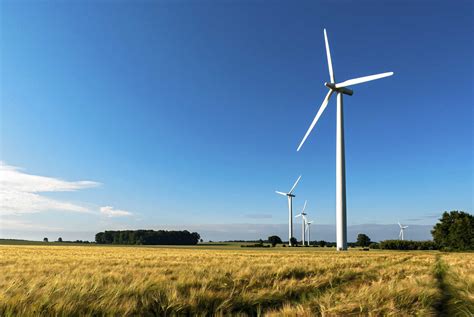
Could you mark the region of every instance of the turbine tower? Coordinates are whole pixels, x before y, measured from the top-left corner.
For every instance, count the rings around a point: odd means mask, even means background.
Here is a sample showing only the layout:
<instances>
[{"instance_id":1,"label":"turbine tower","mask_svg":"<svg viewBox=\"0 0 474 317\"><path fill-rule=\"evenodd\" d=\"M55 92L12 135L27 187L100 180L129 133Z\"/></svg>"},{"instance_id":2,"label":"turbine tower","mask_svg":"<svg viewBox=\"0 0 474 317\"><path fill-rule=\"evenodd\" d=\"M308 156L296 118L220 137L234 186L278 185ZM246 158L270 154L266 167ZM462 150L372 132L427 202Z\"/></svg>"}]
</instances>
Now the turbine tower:
<instances>
[{"instance_id":1,"label":"turbine tower","mask_svg":"<svg viewBox=\"0 0 474 317\"><path fill-rule=\"evenodd\" d=\"M307 221L306 224L308 235L308 246L310 246L310 225L314 222L312 221Z\"/></svg>"},{"instance_id":2,"label":"turbine tower","mask_svg":"<svg viewBox=\"0 0 474 317\"><path fill-rule=\"evenodd\" d=\"M306 221L306 217L304 216L308 215L304 212L306 208L307 202L307 200L305 200L304 206L300 214L296 215L295 218L300 217L302 217L302 246L306 245L305 244L305 233Z\"/></svg>"},{"instance_id":3,"label":"turbine tower","mask_svg":"<svg viewBox=\"0 0 474 317\"><path fill-rule=\"evenodd\" d=\"M276 191L276 193L288 197L289 218L289 246L292 246L291 239L293 236L293 225L292 206L292 198L296 196L294 195L293 194L293 190L294 191L301 177L301 175L300 175L288 193L285 193L280 191Z\"/></svg>"},{"instance_id":4,"label":"turbine tower","mask_svg":"<svg viewBox=\"0 0 474 317\"><path fill-rule=\"evenodd\" d=\"M399 223L401 222L398 222L400 228L399 239L404 240L404 230L409 227L407 226L403 226Z\"/></svg>"},{"instance_id":5,"label":"turbine tower","mask_svg":"<svg viewBox=\"0 0 474 317\"><path fill-rule=\"evenodd\" d=\"M345 169L344 123L343 108L343 95L352 95L353 91L345 87L387 77L393 75L393 72L389 72L368 76L348 80L340 83L336 83L332 65L332 61L330 51L326 29L324 29L325 44L330 78L330 82L324 85L330 89L323 101L321 106L307 131L297 149L299 151L316 124L322 114L327 106L330 98L335 92L337 95L337 121L336 144L336 222L337 244L337 250L347 250L347 233L346 210L346 192Z\"/></svg>"}]
</instances>

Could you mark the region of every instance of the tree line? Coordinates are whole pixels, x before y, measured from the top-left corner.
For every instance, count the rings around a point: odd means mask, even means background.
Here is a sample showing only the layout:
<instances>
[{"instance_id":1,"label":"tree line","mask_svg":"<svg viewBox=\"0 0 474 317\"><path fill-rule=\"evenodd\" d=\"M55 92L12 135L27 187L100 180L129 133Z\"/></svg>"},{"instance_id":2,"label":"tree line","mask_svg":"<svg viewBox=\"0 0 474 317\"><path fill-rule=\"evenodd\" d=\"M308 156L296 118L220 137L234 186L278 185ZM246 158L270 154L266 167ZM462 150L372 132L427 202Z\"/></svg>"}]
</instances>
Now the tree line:
<instances>
[{"instance_id":1,"label":"tree line","mask_svg":"<svg viewBox=\"0 0 474 317\"><path fill-rule=\"evenodd\" d=\"M397 250L436 250L440 247L433 241L423 241L403 240L384 240L379 243L380 249Z\"/></svg>"},{"instance_id":2,"label":"tree line","mask_svg":"<svg viewBox=\"0 0 474 317\"><path fill-rule=\"evenodd\" d=\"M186 230L181 231L151 230L125 230L121 231L108 231L100 232L95 235L95 242L98 244L120 244L143 245L196 245L200 239L200 235L196 232L190 232Z\"/></svg>"},{"instance_id":3,"label":"tree line","mask_svg":"<svg viewBox=\"0 0 474 317\"><path fill-rule=\"evenodd\" d=\"M372 242L370 238L365 234L361 233L357 235L357 242L349 242L348 247L368 247L372 249L409 250L428 250L461 251L474 250L474 216L468 213L461 211L445 211L437 224L433 228L431 232L433 237L432 241L393 240L386 240L378 242ZM336 247L336 242L327 242L322 240L320 241L310 241L310 246L329 247ZM279 236L270 236L266 241L274 246L284 243ZM296 246L298 242L296 238L292 238L292 244Z\"/></svg>"}]
</instances>

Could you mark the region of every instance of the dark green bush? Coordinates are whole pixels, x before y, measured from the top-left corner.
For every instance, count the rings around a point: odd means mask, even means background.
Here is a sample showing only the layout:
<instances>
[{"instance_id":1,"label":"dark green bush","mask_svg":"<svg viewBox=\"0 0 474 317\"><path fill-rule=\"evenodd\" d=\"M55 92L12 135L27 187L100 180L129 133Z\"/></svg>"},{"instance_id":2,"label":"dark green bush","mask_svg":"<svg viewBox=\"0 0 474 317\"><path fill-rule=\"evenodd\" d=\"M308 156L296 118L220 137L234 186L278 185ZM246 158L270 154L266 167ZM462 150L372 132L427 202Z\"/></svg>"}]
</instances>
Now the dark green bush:
<instances>
[{"instance_id":1,"label":"dark green bush","mask_svg":"<svg viewBox=\"0 0 474 317\"><path fill-rule=\"evenodd\" d=\"M437 246L434 241L423 241L403 240L386 240L380 242L380 248L382 249L397 250L434 250L438 249Z\"/></svg>"}]
</instances>

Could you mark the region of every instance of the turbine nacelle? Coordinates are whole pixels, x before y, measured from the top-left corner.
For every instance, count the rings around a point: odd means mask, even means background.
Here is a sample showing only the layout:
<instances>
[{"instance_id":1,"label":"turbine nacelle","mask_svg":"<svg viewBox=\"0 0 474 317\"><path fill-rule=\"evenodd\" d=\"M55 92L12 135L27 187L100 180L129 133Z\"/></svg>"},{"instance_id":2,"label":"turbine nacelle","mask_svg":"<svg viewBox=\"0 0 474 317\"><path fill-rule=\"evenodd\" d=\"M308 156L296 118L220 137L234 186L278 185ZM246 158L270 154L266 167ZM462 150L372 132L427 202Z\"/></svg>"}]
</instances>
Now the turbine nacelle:
<instances>
[{"instance_id":1,"label":"turbine nacelle","mask_svg":"<svg viewBox=\"0 0 474 317\"><path fill-rule=\"evenodd\" d=\"M333 91L338 92L351 96L353 95L353 90L344 87L338 88L337 89L336 84L332 83L329 83L325 82L324 85Z\"/></svg>"}]
</instances>

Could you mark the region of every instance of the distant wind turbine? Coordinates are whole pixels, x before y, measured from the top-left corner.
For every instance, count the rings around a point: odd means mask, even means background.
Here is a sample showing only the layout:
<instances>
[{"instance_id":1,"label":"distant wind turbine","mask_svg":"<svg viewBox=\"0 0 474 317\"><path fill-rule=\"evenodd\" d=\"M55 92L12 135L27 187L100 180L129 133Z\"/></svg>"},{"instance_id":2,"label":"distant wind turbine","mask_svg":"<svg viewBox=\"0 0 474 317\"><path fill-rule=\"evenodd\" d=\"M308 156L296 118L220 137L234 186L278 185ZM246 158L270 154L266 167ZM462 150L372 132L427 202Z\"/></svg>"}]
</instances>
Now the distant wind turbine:
<instances>
[{"instance_id":1,"label":"distant wind turbine","mask_svg":"<svg viewBox=\"0 0 474 317\"><path fill-rule=\"evenodd\" d=\"M293 236L293 225L292 206L292 198L296 196L293 193L299 181L300 181L301 175L300 175L288 193L286 193L279 191L274 191L278 194L289 197L288 198L289 218L289 245L292 246L291 239Z\"/></svg>"},{"instance_id":2,"label":"distant wind turbine","mask_svg":"<svg viewBox=\"0 0 474 317\"><path fill-rule=\"evenodd\" d=\"M308 234L308 246L310 246L310 225L314 222L312 221L307 221L306 224L306 226Z\"/></svg>"},{"instance_id":3,"label":"distant wind turbine","mask_svg":"<svg viewBox=\"0 0 474 317\"><path fill-rule=\"evenodd\" d=\"M327 106L330 98L335 93L337 93L337 122L336 145L336 222L337 244L337 250L347 250L347 233L346 210L346 191L345 168L344 124L343 117L343 94L352 95L353 91L345 87L387 77L393 75L393 72L389 72L368 76L348 80L340 83L336 83L332 65L332 61L330 51L326 29L324 29L325 44L330 78L330 82L324 85L330 89L323 101L321 106L307 131L297 149L299 151Z\"/></svg>"},{"instance_id":4,"label":"distant wind turbine","mask_svg":"<svg viewBox=\"0 0 474 317\"><path fill-rule=\"evenodd\" d=\"M306 208L307 202L307 200L306 199L302 210L300 214L296 215L295 218L298 217L302 217L302 246L306 245L305 244L305 235L306 221L306 217L304 216L308 215L304 212Z\"/></svg>"},{"instance_id":5,"label":"distant wind turbine","mask_svg":"<svg viewBox=\"0 0 474 317\"><path fill-rule=\"evenodd\" d=\"M398 222L400 228L399 239L404 240L404 230L409 227L407 226L403 226L399 223L401 222Z\"/></svg>"}]
</instances>

